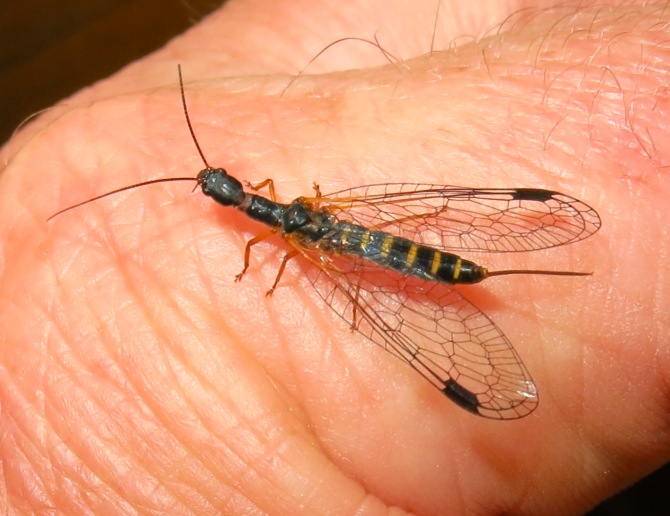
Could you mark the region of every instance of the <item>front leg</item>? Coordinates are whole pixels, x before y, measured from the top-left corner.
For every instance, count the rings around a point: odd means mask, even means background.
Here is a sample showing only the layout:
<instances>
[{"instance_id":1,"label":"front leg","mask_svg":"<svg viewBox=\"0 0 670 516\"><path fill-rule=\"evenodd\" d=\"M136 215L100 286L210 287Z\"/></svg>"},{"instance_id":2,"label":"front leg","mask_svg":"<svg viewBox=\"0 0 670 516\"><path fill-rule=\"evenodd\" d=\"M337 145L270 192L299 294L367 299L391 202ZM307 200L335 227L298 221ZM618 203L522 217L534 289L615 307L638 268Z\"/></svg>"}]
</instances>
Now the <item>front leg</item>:
<instances>
[{"instance_id":1,"label":"front leg","mask_svg":"<svg viewBox=\"0 0 670 516\"><path fill-rule=\"evenodd\" d=\"M244 185L253 190L257 191L267 186L269 191L270 198L273 202L277 202L276 195L274 187L274 183L272 179L266 179L266 180L253 184L248 181L244 181Z\"/></svg>"},{"instance_id":2,"label":"front leg","mask_svg":"<svg viewBox=\"0 0 670 516\"><path fill-rule=\"evenodd\" d=\"M235 276L235 282L240 281L249 267L251 247L262 241L275 234L276 231L272 230L263 233L253 238L248 241L245 248L244 259L244 267L242 271Z\"/></svg>"}]
</instances>

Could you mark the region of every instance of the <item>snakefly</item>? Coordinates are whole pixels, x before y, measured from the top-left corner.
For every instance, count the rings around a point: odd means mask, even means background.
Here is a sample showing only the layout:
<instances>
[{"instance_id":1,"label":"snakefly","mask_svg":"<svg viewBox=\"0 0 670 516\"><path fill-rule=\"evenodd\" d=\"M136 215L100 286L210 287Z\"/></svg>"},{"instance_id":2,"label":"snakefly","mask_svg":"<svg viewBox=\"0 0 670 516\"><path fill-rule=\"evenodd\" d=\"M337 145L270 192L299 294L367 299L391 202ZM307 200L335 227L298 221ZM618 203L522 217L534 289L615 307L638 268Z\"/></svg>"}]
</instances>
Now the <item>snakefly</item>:
<instances>
[{"instance_id":1,"label":"snakefly","mask_svg":"<svg viewBox=\"0 0 670 516\"><path fill-rule=\"evenodd\" d=\"M268 185L270 199L244 190L242 183L221 168L210 168L196 139L187 110L182 75L179 69L182 102L188 128L205 167L196 177L179 177L153 180L130 185L65 208L50 217L127 189L168 181L195 181L203 193L222 205L231 206L271 228L271 233L279 233L293 248L282 261L270 293L277 285L289 259L299 255L307 261L306 275L323 300L354 329L409 365L451 400L472 413L495 419L523 418L536 408L539 396L530 375L508 339L492 321L452 287L459 283L474 284L494 275L529 274L583 276L589 273L536 270L509 270L491 271L451 252L478 251L508 253L546 249L576 242L593 235L602 224L595 210L579 200L559 192L526 188L472 188L411 183L388 183L357 187L322 196L316 185L313 197L301 197L285 205L276 201L271 179L251 187L254 191ZM249 266L251 247L265 237L258 236L247 243L240 279Z\"/></svg>"}]
</instances>

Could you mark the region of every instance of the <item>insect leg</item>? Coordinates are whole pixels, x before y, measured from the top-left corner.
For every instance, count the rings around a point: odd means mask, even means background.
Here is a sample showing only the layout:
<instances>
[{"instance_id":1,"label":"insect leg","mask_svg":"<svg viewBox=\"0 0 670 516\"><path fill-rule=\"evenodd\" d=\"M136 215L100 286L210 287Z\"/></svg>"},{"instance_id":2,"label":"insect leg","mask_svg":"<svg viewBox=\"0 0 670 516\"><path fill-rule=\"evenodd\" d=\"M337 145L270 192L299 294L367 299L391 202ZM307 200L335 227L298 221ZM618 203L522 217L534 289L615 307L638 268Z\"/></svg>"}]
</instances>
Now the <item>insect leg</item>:
<instances>
[{"instance_id":1,"label":"insect leg","mask_svg":"<svg viewBox=\"0 0 670 516\"><path fill-rule=\"evenodd\" d=\"M270 237L275 234L275 230L271 230L258 235L247 242L245 250L244 259L244 267L241 272L235 276L235 281L240 281L248 268L249 267L251 247L256 244Z\"/></svg>"},{"instance_id":2,"label":"insect leg","mask_svg":"<svg viewBox=\"0 0 670 516\"><path fill-rule=\"evenodd\" d=\"M244 182L245 186L246 186L255 191L257 191L267 186L269 190L270 198L273 202L277 201L274 187L274 183L272 179L267 179L255 184L253 184L247 181Z\"/></svg>"},{"instance_id":3,"label":"insect leg","mask_svg":"<svg viewBox=\"0 0 670 516\"><path fill-rule=\"evenodd\" d=\"M279 282L280 279L285 269L287 262L294 257L299 254L299 250L294 250L287 253L284 257L281 263L275 280L271 288L266 292L266 296L270 296L274 291Z\"/></svg>"}]
</instances>

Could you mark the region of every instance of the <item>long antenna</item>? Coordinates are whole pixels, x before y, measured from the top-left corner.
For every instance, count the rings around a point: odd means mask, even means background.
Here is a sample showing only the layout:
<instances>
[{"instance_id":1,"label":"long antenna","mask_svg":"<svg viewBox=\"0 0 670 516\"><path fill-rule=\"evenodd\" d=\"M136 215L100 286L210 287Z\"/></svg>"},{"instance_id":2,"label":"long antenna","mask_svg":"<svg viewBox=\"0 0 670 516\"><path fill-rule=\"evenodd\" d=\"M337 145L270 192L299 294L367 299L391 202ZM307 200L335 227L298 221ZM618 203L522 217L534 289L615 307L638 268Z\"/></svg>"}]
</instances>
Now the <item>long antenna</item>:
<instances>
[{"instance_id":1,"label":"long antenna","mask_svg":"<svg viewBox=\"0 0 670 516\"><path fill-rule=\"evenodd\" d=\"M64 213L90 203L97 201L106 197L120 193L129 190L149 185L160 183L183 181L198 181L197 177L171 177L144 181L116 189L88 199L60 210L55 213L48 218L47 222ZM198 152L207 169L211 169L201 149L194 132L190 119L187 106L181 69L181 65L178 65L179 82L183 108L188 128Z\"/></svg>"},{"instance_id":2,"label":"long antenna","mask_svg":"<svg viewBox=\"0 0 670 516\"><path fill-rule=\"evenodd\" d=\"M68 211L78 208L82 206L112 195L136 188L148 185L160 183L180 181L197 181L197 178L193 177L174 177L170 178L166 178L150 180L137 183L113 190L86 200L60 210L55 213L46 220L50 221L54 218Z\"/></svg>"},{"instance_id":3,"label":"long antenna","mask_svg":"<svg viewBox=\"0 0 670 516\"><path fill-rule=\"evenodd\" d=\"M207 161L203 152L202 151L192 126L190 118L186 101L185 92L182 75L181 66L182 65L178 64L178 70L180 89L181 96L184 114L186 119L187 125L193 141L201 158L207 169L212 169L212 168Z\"/></svg>"}]
</instances>

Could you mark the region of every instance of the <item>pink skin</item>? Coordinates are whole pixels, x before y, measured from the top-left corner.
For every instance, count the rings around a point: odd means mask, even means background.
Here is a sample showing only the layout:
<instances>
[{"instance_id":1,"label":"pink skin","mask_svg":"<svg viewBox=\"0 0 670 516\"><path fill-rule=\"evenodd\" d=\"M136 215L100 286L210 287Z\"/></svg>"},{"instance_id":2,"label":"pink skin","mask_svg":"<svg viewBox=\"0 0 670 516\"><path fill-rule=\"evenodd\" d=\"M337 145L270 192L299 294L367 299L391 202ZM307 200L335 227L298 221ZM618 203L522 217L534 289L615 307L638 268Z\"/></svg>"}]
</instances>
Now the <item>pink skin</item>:
<instances>
[{"instance_id":1,"label":"pink skin","mask_svg":"<svg viewBox=\"0 0 670 516\"><path fill-rule=\"evenodd\" d=\"M583 511L669 460L668 268L667 195L670 35L670 11L640 6L525 10L528 2L443 2L435 49L461 43L455 50L428 55L435 5L400 2L406 13L384 1L346 2L235 0L160 51L60 104L28 126L2 149L0 189L0 408L3 509L22 513L52 509L62 512L206 512L298 514L410 511L418 513L559 513ZM257 245L245 280L237 284L245 241L262 230L257 224L190 191L191 184L153 185L86 206L46 223L47 216L61 208L113 188L150 178L195 175L202 166L183 121L176 77L176 63L183 64L190 114L209 162L251 182L273 177L281 200L310 192L313 180L326 192L353 185L389 181L414 181L481 186L539 186L564 191L593 205L603 217L603 230L584 243L538 253L473 257L488 267L595 271L588 278L498 277L462 292L496 321L516 347L539 386L541 403L535 414L514 422L479 419L456 407L405 365L354 333L324 305L291 262L274 297L264 297L287 245L279 240ZM278 96L289 80L322 46L343 36L373 36L376 30L385 49L407 61L390 66L377 49L358 43L341 43L315 61L283 96ZM499 30L475 43L458 36L479 33L515 13ZM321 74L356 67L361 70Z\"/></svg>"}]
</instances>

